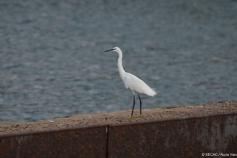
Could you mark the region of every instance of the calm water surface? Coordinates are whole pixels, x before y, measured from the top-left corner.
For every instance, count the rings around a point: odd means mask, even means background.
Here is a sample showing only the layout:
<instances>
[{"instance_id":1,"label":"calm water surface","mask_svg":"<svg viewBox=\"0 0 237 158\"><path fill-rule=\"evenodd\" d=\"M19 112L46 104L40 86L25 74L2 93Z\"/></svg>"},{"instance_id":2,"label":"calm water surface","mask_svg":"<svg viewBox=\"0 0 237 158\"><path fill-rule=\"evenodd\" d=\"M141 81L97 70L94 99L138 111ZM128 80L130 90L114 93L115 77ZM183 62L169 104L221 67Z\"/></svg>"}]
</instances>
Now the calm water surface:
<instances>
[{"instance_id":1,"label":"calm water surface","mask_svg":"<svg viewBox=\"0 0 237 158\"><path fill-rule=\"evenodd\" d=\"M137 0L133 1L105 0L90 1L82 0L59 0L26 1L22 0L1 0L0 5L0 121L14 120L23 121L30 121L60 117L83 113L106 112L129 109L131 108L132 98L131 93L125 89L118 76L116 64L117 55L112 53L104 53L103 50L119 45L124 51L124 65L126 70L140 77L159 92L159 96L144 99L144 107L151 108L168 106L196 104L219 100L237 100L237 94L237 0L181 0L177 1L157 0Z\"/></svg>"}]
</instances>

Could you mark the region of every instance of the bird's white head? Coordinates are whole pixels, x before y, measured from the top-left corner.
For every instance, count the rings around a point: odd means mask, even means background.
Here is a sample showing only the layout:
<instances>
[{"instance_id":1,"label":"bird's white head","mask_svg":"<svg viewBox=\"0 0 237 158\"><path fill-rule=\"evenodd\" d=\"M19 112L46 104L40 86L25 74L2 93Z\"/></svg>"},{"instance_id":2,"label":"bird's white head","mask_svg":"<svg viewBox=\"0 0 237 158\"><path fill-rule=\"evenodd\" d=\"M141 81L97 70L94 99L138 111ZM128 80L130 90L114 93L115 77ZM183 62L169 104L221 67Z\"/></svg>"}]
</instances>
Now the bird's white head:
<instances>
[{"instance_id":1,"label":"bird's white head","mask_svg":"<svg viewBox=\"0 0 237 158\"><path fill-rule=\"evenodd\" d=\"M118 47L114 47L114 48L106 50L103 52L108 52L113 51L118 53L122 52L120 48Z\"/></svg>"}]
</instances>

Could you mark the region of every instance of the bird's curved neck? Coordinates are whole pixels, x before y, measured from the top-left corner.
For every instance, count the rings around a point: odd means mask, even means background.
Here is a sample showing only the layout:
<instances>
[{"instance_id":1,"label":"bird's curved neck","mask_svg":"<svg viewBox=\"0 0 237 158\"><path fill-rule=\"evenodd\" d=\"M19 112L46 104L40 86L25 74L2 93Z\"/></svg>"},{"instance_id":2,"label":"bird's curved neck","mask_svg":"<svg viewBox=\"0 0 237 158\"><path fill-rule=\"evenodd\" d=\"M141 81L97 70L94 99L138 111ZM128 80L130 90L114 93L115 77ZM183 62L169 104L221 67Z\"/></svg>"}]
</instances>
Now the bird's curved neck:
<instances>
[{"instance_id":1,"label":"bird's curved neck","mask_svg":"<svg viewBox=\"0 0 237 158\"><path fill-rule=\"evenodd\" d=\"M117 65L118 63L118 70L121 77L123 73L124 75L125 71L123 67L122 60L123 56L122 51L118 51L117 54L118 52L118 60Z\"/></svg>"}]
</instances>

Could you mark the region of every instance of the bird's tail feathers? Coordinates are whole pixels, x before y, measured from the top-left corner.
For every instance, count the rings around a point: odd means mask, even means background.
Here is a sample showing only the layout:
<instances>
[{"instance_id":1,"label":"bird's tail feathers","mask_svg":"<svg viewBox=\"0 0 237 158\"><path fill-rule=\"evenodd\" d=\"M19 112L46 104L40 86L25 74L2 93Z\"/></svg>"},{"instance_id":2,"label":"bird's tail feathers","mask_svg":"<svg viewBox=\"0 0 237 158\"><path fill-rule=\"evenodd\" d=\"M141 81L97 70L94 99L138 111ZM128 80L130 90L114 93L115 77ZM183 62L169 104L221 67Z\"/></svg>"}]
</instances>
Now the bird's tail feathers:
<instances>
[{"instance_id":1,"label":"bird's tail feathers","mask_svg":"<svg viewBox=\"0 0 237 158\"><path fill-rule=\"evenodd\" d=\"M151 89L150 90L148 94L149 96L153 96L157 95L157 92L155 90Z\"/></svg>"}]
</instances>

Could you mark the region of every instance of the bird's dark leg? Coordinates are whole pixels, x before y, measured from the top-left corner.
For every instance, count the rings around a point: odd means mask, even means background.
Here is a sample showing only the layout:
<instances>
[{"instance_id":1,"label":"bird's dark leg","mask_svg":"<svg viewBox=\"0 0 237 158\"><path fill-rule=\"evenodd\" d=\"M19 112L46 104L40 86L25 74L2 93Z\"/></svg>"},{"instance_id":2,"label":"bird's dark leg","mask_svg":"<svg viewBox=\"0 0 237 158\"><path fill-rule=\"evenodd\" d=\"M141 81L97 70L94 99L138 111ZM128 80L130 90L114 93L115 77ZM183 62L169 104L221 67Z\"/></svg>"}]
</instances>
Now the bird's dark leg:
<instances>
[{"instance_id":1,"label":"bird's dark leg","mask_svg":"<svg viewBox=\"0 0 237 158\"><path fill-rule=\"evenodd\" d=\"M131 118L132 118L135 105L135 95L133 95L133 105L131 114Z\"/></svg>"},{"instance_id":2,"label":"bird's dark leg","mask_svg":"<svg viewBox=\"0 0 237 158\"><path fill-rule=\"evenodd\" d=\"M139 94L138 93L138 97L140 102L140 116L142 113L142 101Z\"/></svg>"}]
</instances>

